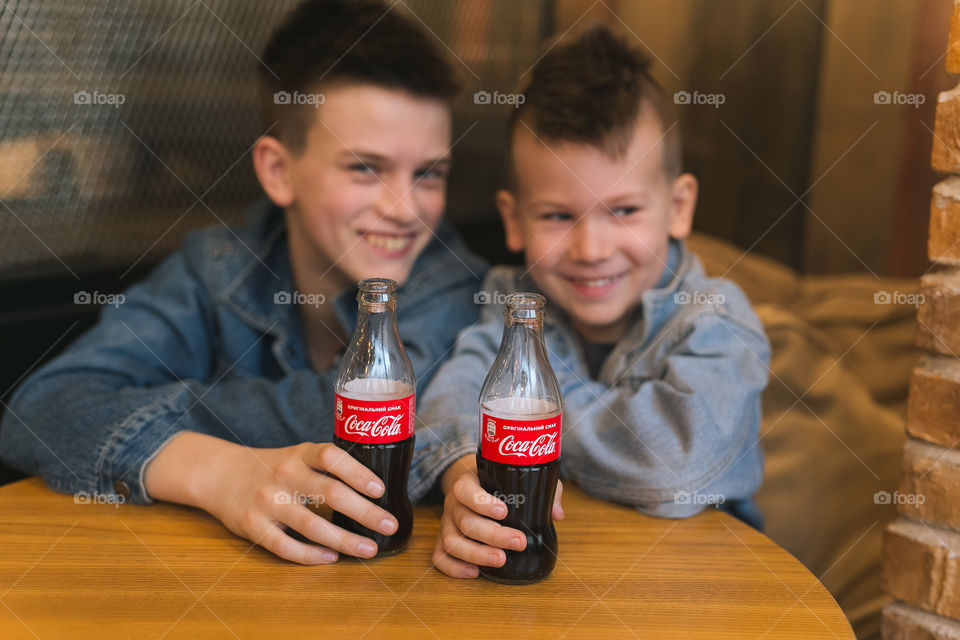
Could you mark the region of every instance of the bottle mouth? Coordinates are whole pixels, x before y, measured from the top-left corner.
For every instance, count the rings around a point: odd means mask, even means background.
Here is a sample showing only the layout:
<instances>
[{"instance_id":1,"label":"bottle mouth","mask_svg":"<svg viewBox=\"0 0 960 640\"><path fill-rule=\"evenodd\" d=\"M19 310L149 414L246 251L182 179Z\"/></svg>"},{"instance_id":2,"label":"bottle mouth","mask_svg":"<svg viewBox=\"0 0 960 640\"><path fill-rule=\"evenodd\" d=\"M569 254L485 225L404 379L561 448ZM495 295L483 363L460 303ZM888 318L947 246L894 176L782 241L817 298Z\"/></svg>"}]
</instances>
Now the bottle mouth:
<instances>
[{"instance_id":1,"label":"bottle mouth","mask_svg":"<svg viewBox=\"0 0 960 640\"><path fill-rule=\"evenodd\" d=\"M530 292L519 292L508 295L505 300L504 315L506 318L514 320L534 320L539 318L545 306L545 299L542 295Z\"/></svg>"},{"instance_id":2,"label":"bottle mouth","mask_svg":"<svg viewBox=\"0 0 960 640\"><path fill-rule=\"evenodd\" d=\"M362 304L367 305L388 305L396 302L398 285L396 281L386 278L369 278L361 280L357 283L358 288L357 301Z\"/></svg>"}]
</instances>

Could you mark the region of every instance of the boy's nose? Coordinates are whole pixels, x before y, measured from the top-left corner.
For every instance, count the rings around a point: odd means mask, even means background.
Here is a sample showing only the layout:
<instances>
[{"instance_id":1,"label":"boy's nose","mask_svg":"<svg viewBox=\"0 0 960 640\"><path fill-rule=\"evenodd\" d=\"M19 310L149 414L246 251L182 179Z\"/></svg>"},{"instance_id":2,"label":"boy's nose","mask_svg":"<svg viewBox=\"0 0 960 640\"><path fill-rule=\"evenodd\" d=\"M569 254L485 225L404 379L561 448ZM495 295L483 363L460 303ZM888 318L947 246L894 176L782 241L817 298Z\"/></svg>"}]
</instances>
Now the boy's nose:
<instances>
[{"instance_id":1,"label":"boy's nose","mask_svg":"<svg viewBox=\"0 0 960 640\"><path fill-rule=\"evenodd\" d=\"M385 183L381 191L380 212L384 217L401 224L410 224L418 219L418 211L414 193L414 184L410 180L396 179Z\"/></svg>"},{"instance_id":2,"label":"boy's nose","mask_svg":"<svg viewBox=\"0 0 960 640\"><path fill-rule=\"evenodd\" d=\"M592 263L601 262L610 257L612 250L612 241L597 222L585 217L579 220L571 231L572 238L569 246L570 256L575 262Z\"/></svg>"}]
</instances>

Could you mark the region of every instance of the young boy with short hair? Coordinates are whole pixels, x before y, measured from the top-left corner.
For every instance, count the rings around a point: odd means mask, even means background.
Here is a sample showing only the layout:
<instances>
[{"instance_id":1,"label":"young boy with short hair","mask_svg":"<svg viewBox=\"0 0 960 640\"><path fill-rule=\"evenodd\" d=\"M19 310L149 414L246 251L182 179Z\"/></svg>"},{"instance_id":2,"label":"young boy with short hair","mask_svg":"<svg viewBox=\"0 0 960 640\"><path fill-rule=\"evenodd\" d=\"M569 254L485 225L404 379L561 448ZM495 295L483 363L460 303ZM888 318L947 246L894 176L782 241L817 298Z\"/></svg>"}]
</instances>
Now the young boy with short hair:
<instances>
[{"instance_id":1,"label":"young boy with short hair","mask_svg":"<svg viewBox=\"0 0 960 640\"><path fill-rule=\"evenodd\" d=\"M510 250L524 252L525 268L495 267L483 286L491 303L481 311L481 323L460 335L454 357L444 364L420 403L424 423L473 433L473 441L459 451L464 456L443 475L442 487L447 497L433 563L452 577L476 577L477 565L500 566L505 560L503 549L523 549L526 534L495 522L506 514L506 505L481 489L476 475L477 398L485 376L498 351L503 325L501 295L516 291L539 291L549 300L543 336L565 400L560 475L594 496L632 505L648 515L685 518L714 503L759 527L761 517L750 499L762 480L762 457L757 443L761 394L768 380L769 344L744 294L729 281L709 278L682 240L690 234L697 193L697 179L681 170L680 133L663 92L647 71L648 61L605 28L594 28L572 41L559 43L537 62L510 131L510 185L496 197Z\"/></svg>"},{"instance_id":2,"label":"young boy with short hair","mask_svg":"<svg viewBox=\"0 0 960 640\"><path fill-rule=\"evenodd\" d=\"M309 495L373 529L388 534L397 529L396 518L367 499L383 494L382 481L333 444L333 385L339 359L356 321L356 281L372 276L399 281L399 330L420 384L426 384L462 328L476 319L473 297L486 268L442 222L451 140L451 100L458 90L452 71L433 43L412 21L379 3L326 0L300 4L274 34L262 58L260 96L264 132L251 153L256 174L269 200L252 208L242 228L217 227L194 233L145 280L126 291L124 304L105 308L97 324L60 355L28 377L12 397L0 431L0 451L6 464L41 475L54 490L121 495L135 504L163 500L204 508L232 531L286 559L306 564L334 562L340 553L371 558L377 550L373 540L343 531L295 500L278 500L277 495ZM409 490L415 499L425 493L454 458L439 431L418 436ZM306 544L287 534L290 528L319 544Z\"/></svg>"}]
</instances>

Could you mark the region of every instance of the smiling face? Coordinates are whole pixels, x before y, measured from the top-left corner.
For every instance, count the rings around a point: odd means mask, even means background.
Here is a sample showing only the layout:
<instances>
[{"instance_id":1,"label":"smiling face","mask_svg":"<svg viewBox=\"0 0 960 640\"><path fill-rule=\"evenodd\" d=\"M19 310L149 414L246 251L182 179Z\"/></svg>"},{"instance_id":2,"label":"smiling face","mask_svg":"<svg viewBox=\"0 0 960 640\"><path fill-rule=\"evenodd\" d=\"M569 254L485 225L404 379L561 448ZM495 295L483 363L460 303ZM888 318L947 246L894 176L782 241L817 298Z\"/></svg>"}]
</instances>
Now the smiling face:
<instances>
[{"instance_id":1,"label":"smiling face","mask_svg":"<svg viewBox=\"0 0 960 640\"><path fill-rule=\"evenodd\" d=\"M314 125L308 131L304 151L293 155L279 141L267 139L266 151L255 150L255 163L260 180L271 199L286 211L294 273L323 281L311 283L321 290L336 292L350 289L358 279L384 277L405 282L417 257L428 244L441 220L445 204L445 188L450 159L449 153L451 122L449 107L440 100L417 97L405 91L366 85L348 84L325 88Z\"/></svg>"},{"instance_id":2,"label":"smiling face","mask_svg":"<svg viewBox=\"0 0 960 640\"><path fill-rule=\"evenodd\" d=\"M612 158L597 146L563 141L546 143L538 139L523 122L517 124L512 143L516 193L501 191L496 198L507 233L507 246L514 251L524 251L528 272L545 295L569 314L572 324L585 341L613 343L623 336L644 291L654 287L666 267L669 237L684 238L690 233L698 183L689 173L670 179L663 170L662 128L656 118L646 114L638 118L632 141L622 158Z\"/></svg>"}]
</instances>

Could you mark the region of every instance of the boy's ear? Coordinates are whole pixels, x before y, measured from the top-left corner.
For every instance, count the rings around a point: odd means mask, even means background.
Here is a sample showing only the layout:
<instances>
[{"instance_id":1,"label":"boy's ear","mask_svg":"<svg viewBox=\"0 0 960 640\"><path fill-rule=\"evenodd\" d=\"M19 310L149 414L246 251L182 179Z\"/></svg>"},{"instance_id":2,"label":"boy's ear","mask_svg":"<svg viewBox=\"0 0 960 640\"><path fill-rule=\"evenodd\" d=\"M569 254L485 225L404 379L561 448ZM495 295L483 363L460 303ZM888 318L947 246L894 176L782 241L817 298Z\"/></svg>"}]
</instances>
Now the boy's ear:
<instances>
[{"instance_id":1,"label":"boy's ear","mask_svg":"<svg viewBox=\"0 0 960 640\"><path fill-rule=\"evenodd\" d=\"M676 239L683 239L690 235L692 228L692 223L698 195L698 181L692 174L684 173L674 180L672 191L671 212L669 226L669 236Z\"/></svg>"},{"instance_id":2,"label":"boy's ear","mask_svg":"<svg viewBox=\"0 0 960 640\"><path fill-rule=\"evenodd\" d=\"M284 208L291 206L294 201L294 191L290 173L291 158L287 149L277 138L270 136L262 136L254 145L252 156L255 173L264 191L271 201L279 207Z\"/></svg>"},{"instance_id":3,"label":"boy's ear","mask_svg":"<svg viewBox=\"0 0 960 640\"><path fill-rule=\"evenodd\" d=\"M513 252L519 252L524 250L524 241L517 203L515 196L509 191L505 190L499 190L496 195L496 202L503 224L505 231L505 242L508 249Z\"/></svg>"}]
</instances>

